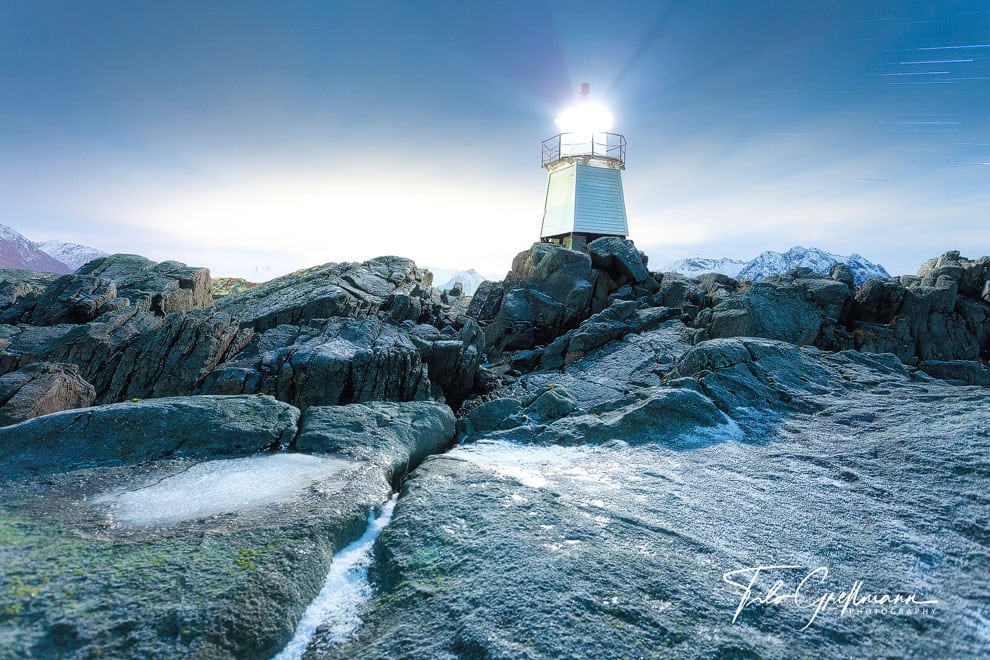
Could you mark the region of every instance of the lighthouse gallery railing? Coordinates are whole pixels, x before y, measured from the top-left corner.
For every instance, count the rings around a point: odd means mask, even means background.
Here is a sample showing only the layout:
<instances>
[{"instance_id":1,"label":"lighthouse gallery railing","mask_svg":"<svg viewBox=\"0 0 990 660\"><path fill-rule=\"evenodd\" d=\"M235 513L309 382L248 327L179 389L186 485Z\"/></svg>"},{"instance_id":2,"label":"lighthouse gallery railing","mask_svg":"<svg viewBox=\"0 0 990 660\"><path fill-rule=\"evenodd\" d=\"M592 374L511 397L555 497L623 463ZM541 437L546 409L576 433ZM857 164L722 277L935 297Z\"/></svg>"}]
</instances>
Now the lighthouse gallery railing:
<instances>
[{"instance_id":1,"label":"lighthouse gallery railing","mask_svg":"<svg viewBox=\"0 0 990 660\"><path fill-rule=\"evenodd\" d=\"M594 133L562 133L542 141L542 166L545 167L563 158L574 157L587 157L611 161L624 169L626 152L626 141L623 135L611 133L598 132Z\"/></svg>"}]
</instances>

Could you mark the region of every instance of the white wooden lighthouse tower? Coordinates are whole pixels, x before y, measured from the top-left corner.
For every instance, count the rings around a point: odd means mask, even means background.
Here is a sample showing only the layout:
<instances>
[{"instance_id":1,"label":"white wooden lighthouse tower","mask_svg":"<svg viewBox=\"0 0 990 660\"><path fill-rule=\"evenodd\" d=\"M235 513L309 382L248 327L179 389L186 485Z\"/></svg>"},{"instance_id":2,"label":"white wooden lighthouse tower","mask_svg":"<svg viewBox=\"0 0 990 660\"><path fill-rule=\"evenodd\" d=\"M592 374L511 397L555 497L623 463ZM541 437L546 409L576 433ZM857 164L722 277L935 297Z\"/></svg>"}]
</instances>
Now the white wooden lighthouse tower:
<instances>
[{"instance_id":1,"label":"white wooden lighthouse tower","mask_svg":"<svg viewBox=\"0 0 990 660\"><path fill-rule=\"evenodd\" d=\"M584 249L587 243L602 236L627 237L628 229L620 171L625 168L625 137L611 132L612 116L606 109L590 100L588 83L582 83L578 103L566 111L556 121L561 133L542 142L542 167L548 170L548 184L541 233L541 241L557 243L572 249Z\"/></svg>"}]
</instances>

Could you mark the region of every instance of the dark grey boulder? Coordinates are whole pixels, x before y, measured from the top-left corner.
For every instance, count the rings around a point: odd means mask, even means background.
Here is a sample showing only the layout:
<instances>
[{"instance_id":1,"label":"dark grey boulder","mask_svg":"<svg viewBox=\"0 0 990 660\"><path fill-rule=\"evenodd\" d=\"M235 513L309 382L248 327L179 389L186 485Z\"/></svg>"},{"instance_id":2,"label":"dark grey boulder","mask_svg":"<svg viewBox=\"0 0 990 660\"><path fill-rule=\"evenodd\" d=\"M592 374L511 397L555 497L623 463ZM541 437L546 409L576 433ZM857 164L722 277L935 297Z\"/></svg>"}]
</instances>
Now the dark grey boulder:
<instances>
[{"instance_id":1,"label":"dark grey boulder","mask_svg":"<svg viewBox=\"0 0 990 660\"><path fill-rule=\"evenodd\" d=\"M500 309L504 293L501 282L495 282L486 280L480 284L472 297L467 312L468 316L481 322L487 322L495 319Z\"/></svg>"},{"instance_id":2,"label":"dark grey boulder","mask_svg":"<svg viewBox=\"0 0 990 660\"><path fill-rule=\"evenodd\" d=\"M698 315L697 322L703 329L702 338L716 338L738 336L758 336L802 345L814 343L827 325L837 323L848 300L852 295L852 290L841 282L824 278L800 278L796 279L774 278L756 283L743 290L724 293L714 307L704 310Z\"/></svg>"},{"instance_id":3,"label":"dark grey boulder","mask_svg":"<svg viewBox=\"0 0 990 660\"><path fill-rule=\"evenodd\" d=\"M219 394L266 392L302 408L382 400L403 401L428 399L434 393L429 374L429 368L411 335L401 328L374 316L361 319L331 319L320 327L282 325L255 336L250 345L235 358L220 365L205 378L203 392ZM433 341L431 357L440 360L446 346L437 347Z\"/></svg>"},{"instance_id":4,"label":"dark grey boulder","mask_svg":"<svg viewBox=\"0 0 990 660\"><path fill-rule=\"evenodd\" d=\"M531 401L525 403L522 413L535 423L547 423L565 417L577 409L578 405L576 399L566 387L554 384L550 384L542 392L533 397Z\"/></svg>"},{"instance_id":5,"label":"dark grey boulder","mask_svg":"<svg viewBox=\"0 0 990 660\"><path fill-rule=\"evenodd\" d=\"M117 254L92 260L76 271L76 275L112 280L116 286L118 298L127 299L132 306L159 315L211 306L213 302L210 272L207 268L191 267L177 261L166 261L158 263L137 255Z\"/></svg>"},{"instance_id":6,"label":"dark grey boulder","mask_svg":"<svg viewBox=\"0 0 990 660\"><path fill-rule=\"evenodd\" d=\"M34 325L55 325L63 323L86 323L93 320L101 314L111 309L111 304L117 297L117 286L112 280L86 275L65 275L52 282L44 289L25 296L17 303L9 307L0 314L0 320L9 323L26 323Z\"/></svg>"},{"instance_id":7,"label":"dark grey boulder","mask_svg":"<svg viewBox=\"0 0 990 660\"><path fill-rule=\"evenodd\" d=\"M298 436L291 446L295 451L326 453L382 465L398 487L404 477L428 456L446 449L454 439L455 419L452 410L444 404L433 402L404 402L400 403L376 401L342 406L311 406L304 412Z\"/></svg>"},{"instance_id":8,"label":"dark grey boulder","mask_svg":"<svg viewBox=\"0 0 990 660\"><path fill-rule=\"evenodd\" d=\"M28 365L18 370L0 376L0 426L10 425L43 415L92 405L96 398L95 388L80 376L78 366L40 362Z\"/></svg>"},{"instance_id":9,"label":"dark grey boulder","mask_svg":"<svg viewBox=\"0 0 990 660\"><path fill-rule=\"evenodd\" d=\"M258 330L267 330L280 325L302 325L314 320L335 317L361 318L384 310L395 309L398 322L406 319L417 320L433 311L428 271L420 269L409 259L387 256L360 263L330 263L302 270L268 281L241 293L224 297L217 303L220 309L242 318L244 324Z\"/></svg>"},{"instance_id":10,"label":"dark grey boulder","mask_svg":"<svg viewBox=\"0 0 990 660\"><path fill-rule=\"evenodd\" d=\"M978 385L990 388L990 367L980 361L966 360L943 361L937 360L926 360L918 363L918 369L936 378L956 383L971 385Z\"/></svg>"},{"instance_id":11,"label":"dark grey boulder","mask_svg":"<svg viewBox=\"0 0 990 660\"><path fill-rule=\"evenodd\" d=\"M630 444L655 443L672 448L696 447L732 438L735 432L728 417L705 396L689 389L643 388L626 398L585 414L572 414L557 420L535 435L536 442L568 445L620 441Z\"/></svg>"},{"instance_id":12,"label":"dark grey boulder","mask_svg":"<svg viewBox=\"0 0 990 660\"><path fill-rule=\"evenodd\" d=\"M32 271L17 269L0 269L0 311L4 311L26 296L33 293L38 294L61 276L54 273L40 273Z\"/></svg>"},{"instance_id":13,"label":"dark grey boulder","mask_svg":"<svg viewBox=\"0 0 990 660\"><path fill-rule=\"evenodd\" d=\"M512 269L503 284L505 293L497 315L489 329L489 344L497 350L516 350L530 348L537 344L546 343L568 329L574 327L590 314L590 304L597 275L587 254L547 243L538 243L515 257Z\"/></svg>"},{"instance_id":14,"label":"dark grey boulder","mask_svg":"<svg viewBox=\"0 0 990 660\"><path fill-rule=\"evenodd\" d=\"M615 237L603 237L588 243L588 252L591 257L593 266L598 269L603 270L617 280L621 279L626 282L639 284L647 280L649 274L644 257L636 248L632 241Z\"/></svg>"},{"instance_id":15,"label":"dark grey boulder","mask_svg":"<svg viewBox=\"0 0 990 660\"><path fill-rule=\"evenodd\" d=\"M495 430L503 430L519 426L522 420L518 417L522 407L519 399L509 398L498 398L483 403L470 410L459 422L460 432L466 436L473 436Z\"/></svg>"},{"instance_id":16,"label":"dark grey boulder","mask_svg":"<svg viewBox=\"0 0 990 660\"><path fill-rule=\"evenodd\" d=\"M63 472L84 467L130 464L173 456L200 457L245 454L288 446L296 434L299 410L267 396L197 396L142 400L50 414L0 429L0 476L7 477L49 472Z\"/></svg>"},{"instance_id":17,"label":"dark grey boulder","mask_svg":"<svg viewBox=\"0 0 990 660\"><path fill-rule=\"evenodd\" d=\"M958 252L951 252L930 261L919 270L919 277L902 278L896 281L868 280L857 292L849 307L846 323L851 334L849 346L860 350L894 352L904 361L969 360L990 356L990 305L979 296L982 286L980 279L986 277L988 257L973 262L959 256Z\"/></svg>"},{"instance_id":18,"label":"dark grey boulder","mask_svg":"<svg viewBox=\"0 0 990 660\"><path fill-rule=\"evenodd\" d=\"M855 289L855 276L852 270L847 264L841 263L836 263L831 269L829 273L829 277L834 280L841 282L846 285L851 289Z\"/></svg>"},{"instance_id":19,"label":"dark grey boulder","mask_svg":"<svg viewBox=\"0 0 990 660\"><path fill-rule=\"evenodd\" d=\"M105 314L85 325L22 326L20 332L12 336L0 363L7 372L37 361L75 364L84 379L94 385L99 403L110 403L133 397L145 398L196 394L208 372L241 349L251 337L251 330L241 330L236 319L212 309L199 309L169 314L163 317L136 307L129 307L122 310Z\"/></svg>"}]
</instances>

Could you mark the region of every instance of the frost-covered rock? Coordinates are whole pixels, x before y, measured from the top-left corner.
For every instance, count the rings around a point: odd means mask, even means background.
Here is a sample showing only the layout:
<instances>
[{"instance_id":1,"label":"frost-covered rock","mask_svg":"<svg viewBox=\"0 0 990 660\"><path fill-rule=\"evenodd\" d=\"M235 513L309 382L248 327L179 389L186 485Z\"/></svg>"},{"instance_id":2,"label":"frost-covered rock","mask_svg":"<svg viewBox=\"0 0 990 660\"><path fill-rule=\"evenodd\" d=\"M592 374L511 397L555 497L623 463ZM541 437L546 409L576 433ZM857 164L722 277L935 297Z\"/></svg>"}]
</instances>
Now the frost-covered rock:
<instances>
[{"instance_id":1,"label":"frost-covered rock","mask_svg":"<svg viewBox=\"0 0 990 660\"><path fill-rule=\"evenodd\" d=\"M299 411L292 406L265 396L222 397L218 396L198 396L142 400L50 414L0 429L0 476L52 472L65 472L82 467L113 464L130 464L171 456L199 457L250 453L289 445L296 433Z\"/></svg>"}]
</instances>

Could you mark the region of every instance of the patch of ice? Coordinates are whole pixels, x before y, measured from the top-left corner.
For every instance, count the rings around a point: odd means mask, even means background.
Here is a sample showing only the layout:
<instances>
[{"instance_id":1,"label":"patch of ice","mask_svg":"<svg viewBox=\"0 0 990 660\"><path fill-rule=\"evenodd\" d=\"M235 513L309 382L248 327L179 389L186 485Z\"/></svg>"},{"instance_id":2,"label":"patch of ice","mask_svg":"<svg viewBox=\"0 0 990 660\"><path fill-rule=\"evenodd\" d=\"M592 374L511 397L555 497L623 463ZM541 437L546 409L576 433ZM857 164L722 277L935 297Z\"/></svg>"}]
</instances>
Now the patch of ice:
<instances>
[{"instance_id":1,"label":"patch of ice","mask_svg":"<svg viewBox=\"0 0 990 660\"><path fill-rule=\"evenodd\" d=\"M367 529L359 539L344 548L334 556L322 590L306 609L291 641L273 660L295 660L301 658L311 642L318 627L335 643L343 642L362 624L358 613L361 605L371 597L371 588L368 579L368 572L372 559L371 551L375 541L391 519L397 496L395 495L382 506L381 514L376 518L374 511L369 512Z\"/></svg>"},{"instance_id":2,"label":"patch of ice","mask_svg":"<svg viewBox=\"0 0 990 660\"><path fill-rule=\"evenodd\" d=\"M303 454L279 453L252 457L205 461L148 486L130 491L109 491L90 500L94 504L111 503L113 518L121 523L134 526L163 525L246 509L289 498L315 481L324 479L345 468L354 465L354 461Z\"/></svg>"}]
</instances>

